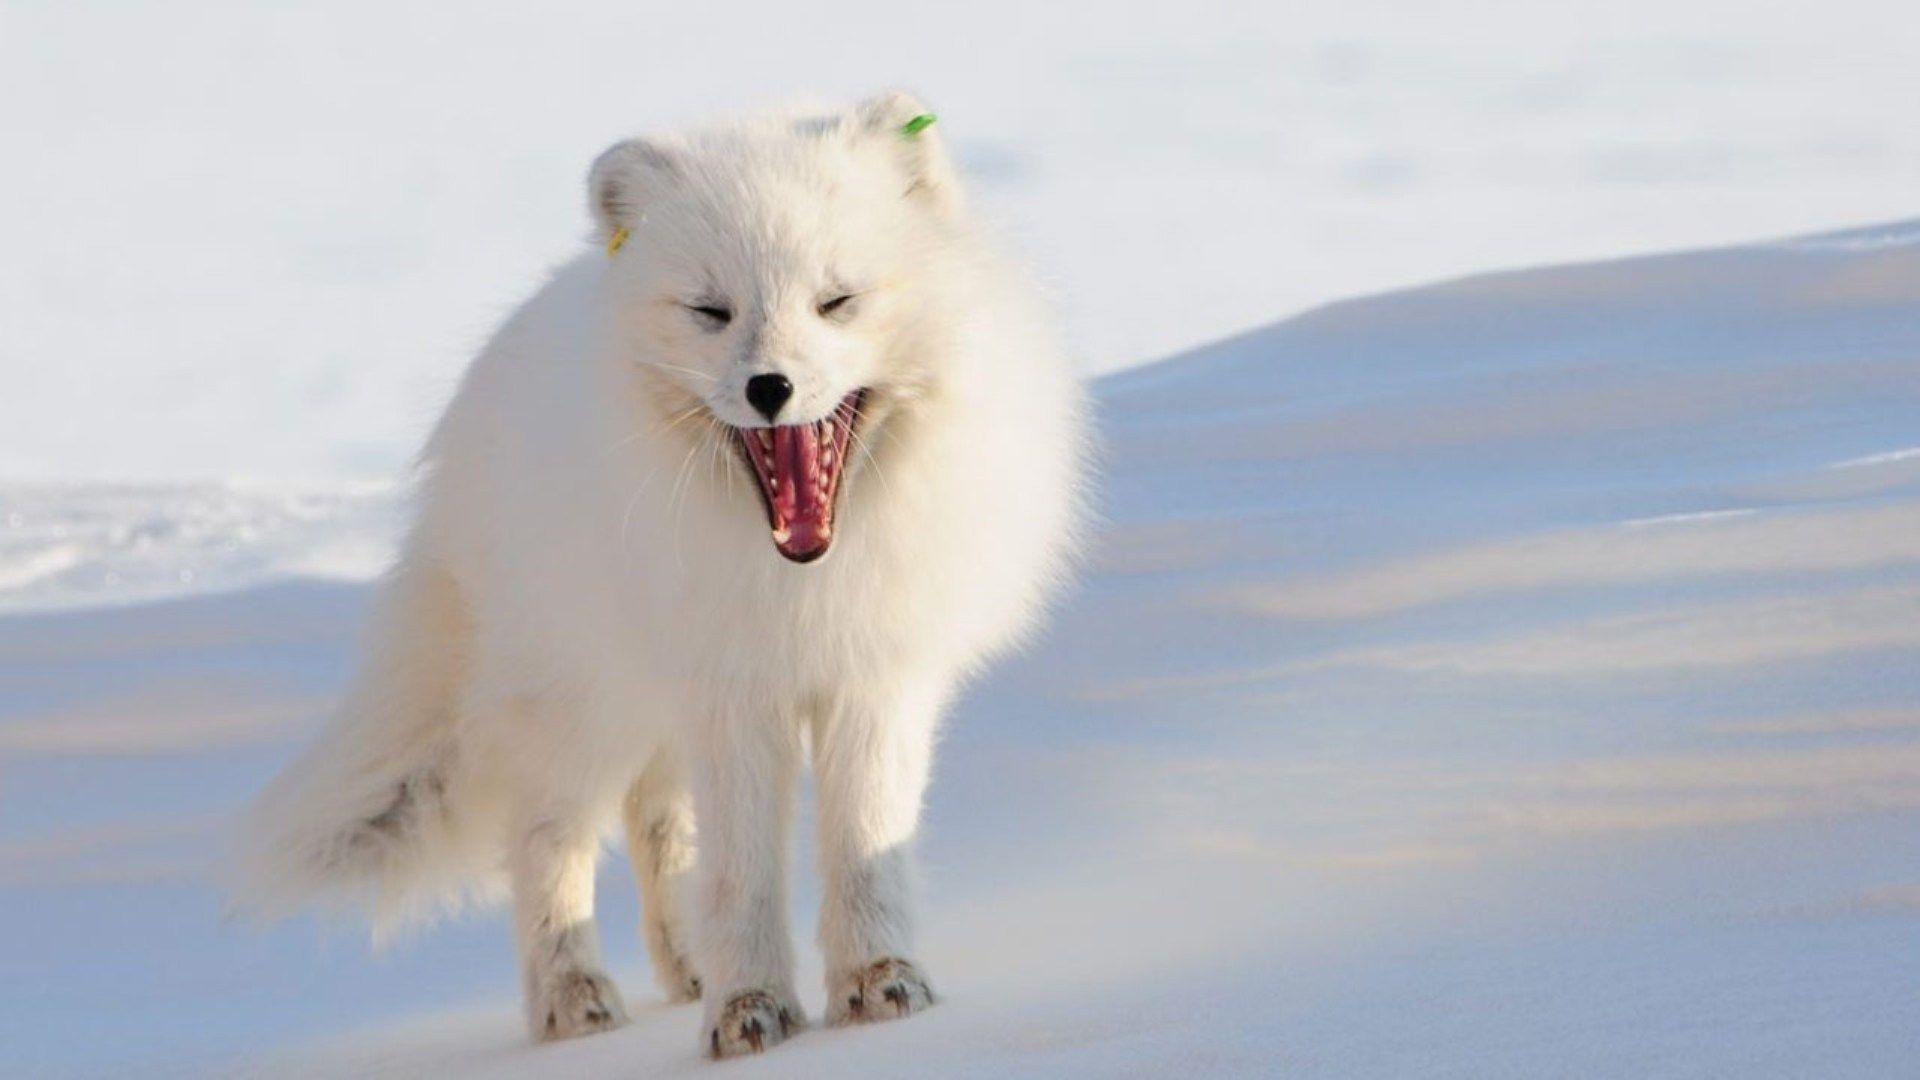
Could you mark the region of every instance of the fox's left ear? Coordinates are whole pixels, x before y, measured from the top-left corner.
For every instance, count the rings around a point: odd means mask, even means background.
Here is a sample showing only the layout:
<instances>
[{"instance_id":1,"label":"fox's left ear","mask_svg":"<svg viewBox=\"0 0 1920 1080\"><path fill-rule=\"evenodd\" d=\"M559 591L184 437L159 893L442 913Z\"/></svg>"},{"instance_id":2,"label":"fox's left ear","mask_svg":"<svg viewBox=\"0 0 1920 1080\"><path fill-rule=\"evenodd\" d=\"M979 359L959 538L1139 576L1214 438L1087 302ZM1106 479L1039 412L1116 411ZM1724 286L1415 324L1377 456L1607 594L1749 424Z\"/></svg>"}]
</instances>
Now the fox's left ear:
<instances>
[{"instance_id":1,"label":"fox's left ear","mask_svg":"<svg viewBox=\"0 0 1920 1080\"><path fill-rule=\"evenodd\" d=\"M647 204L659 188L670 182L679 171L673 149L661 141L635 138L618 143L603 152L591 166L588 179L589 205L600 241L615 251L624 241L627 231L637 224Z\"/></svg>"},{"instance_id":2,"label":"fox's left ear","mask_svg":"<svg viewBox=\"0 0 1920 1080\"><path fill-rule=\"evenodd\" d=\"M960 187L931 109L912 94L896 90L878 95L857 106L852 117L861 137L882 140L899 163L907 179L906 195L925 201L940 211L957 211L961 204Z\"/></svg>"}]
</instances>

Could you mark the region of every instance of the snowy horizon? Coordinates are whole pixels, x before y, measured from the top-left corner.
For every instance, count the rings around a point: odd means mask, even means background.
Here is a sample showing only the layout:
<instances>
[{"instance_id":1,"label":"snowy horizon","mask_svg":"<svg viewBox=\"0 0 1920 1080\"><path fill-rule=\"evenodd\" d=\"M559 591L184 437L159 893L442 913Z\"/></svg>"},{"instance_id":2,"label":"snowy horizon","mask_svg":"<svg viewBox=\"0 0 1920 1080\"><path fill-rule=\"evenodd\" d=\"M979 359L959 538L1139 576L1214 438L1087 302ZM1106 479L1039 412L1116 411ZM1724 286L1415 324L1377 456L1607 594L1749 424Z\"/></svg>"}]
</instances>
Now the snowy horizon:
<instances>
[{"instance_id":1,"label":"snowy horizon","mask_svg":"<svg viewBox=\"0 0 1920 1080\"><path fill-rule=\"evenodd\" d=\"M283 484L260 481L73 482L0 480L0 614L87 610L240 590L280 581L361 582L373 580L387 568L406 523L407 478L401 472L388 480ZM1489 287L1539 274L1642 265L1661 256L1652 255L1508 272L1493 272L1340 300L1137 367L1147 378L1158 365L1234 347L1236 343L1293 323L1336 316L1339 311L1447 290ZM1763 250L1857 252L1920 248L1920 217L1809 235L1767 238L1704 252L1673 253L1672 257L1687 258ZM1901 463L1920 451L1893 450Z\"/></svg>"}]
</instances>

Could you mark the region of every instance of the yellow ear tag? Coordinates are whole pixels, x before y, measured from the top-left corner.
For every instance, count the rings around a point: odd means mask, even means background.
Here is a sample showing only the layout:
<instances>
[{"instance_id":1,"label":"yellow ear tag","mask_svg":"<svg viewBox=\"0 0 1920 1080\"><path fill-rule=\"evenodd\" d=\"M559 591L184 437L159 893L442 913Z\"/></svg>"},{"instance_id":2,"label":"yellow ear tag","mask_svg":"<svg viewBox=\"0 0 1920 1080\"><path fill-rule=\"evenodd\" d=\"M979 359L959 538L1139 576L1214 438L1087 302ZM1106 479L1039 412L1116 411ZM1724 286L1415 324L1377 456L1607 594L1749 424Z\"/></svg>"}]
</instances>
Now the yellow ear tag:
<instances>
[{"instance_id":1,"label":"yellow ear tag","mask_svg":"<svg viewBox=\"0 0 1920 1080\"><path fill-rule=\"evenodd\" d=\"M606 246L607 254L611 256L620 250L630 236L630 228L622 226L616 229L609 239Z\"/></svg>"}]
</instances>

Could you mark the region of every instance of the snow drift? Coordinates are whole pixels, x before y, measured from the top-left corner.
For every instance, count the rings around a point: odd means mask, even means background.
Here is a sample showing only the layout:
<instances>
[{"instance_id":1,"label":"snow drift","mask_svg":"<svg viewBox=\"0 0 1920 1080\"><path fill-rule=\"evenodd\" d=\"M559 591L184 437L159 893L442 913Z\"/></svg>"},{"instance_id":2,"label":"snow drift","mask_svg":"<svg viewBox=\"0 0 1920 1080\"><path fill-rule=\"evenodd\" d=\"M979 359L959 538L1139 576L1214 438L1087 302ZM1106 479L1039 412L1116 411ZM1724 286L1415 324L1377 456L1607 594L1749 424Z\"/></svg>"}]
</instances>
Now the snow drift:
<instances>
[{"instance_id":1,"label":"snow drift","mask_svg":"<svg viewBox=\"0 0 1920 1080\"><path fill-rule=\"evenodd\" d=\"M1879 1076L1910 1065L1920 839L1920 224L1817 239L1478 278L1336 305L1100 384L1110 454L1099 564L1045 643L964 698L943 747L927 825L927 952L947 999L922 1018L874 1030L810 1033L730 1074L958 1074ZM527 1047L514 1021L512 958L488 918L460 920L381 960L301 923L258 936L221 925L202 867L213 828L295 745L343 677L344 645L366 602L361 586L285 582L111 610L15 613L0 620L0 914L9 979L0 996L8 1068L36 1072L166 1065L264 1074L501 1076L572 1071L701 1075L691 1009L652 1007L624 872L603 874L607 947L639 1013L632 1028L565 1046ZM100 573L127 555L104 549L79 556Z\"/></svg>"}]
</instances>

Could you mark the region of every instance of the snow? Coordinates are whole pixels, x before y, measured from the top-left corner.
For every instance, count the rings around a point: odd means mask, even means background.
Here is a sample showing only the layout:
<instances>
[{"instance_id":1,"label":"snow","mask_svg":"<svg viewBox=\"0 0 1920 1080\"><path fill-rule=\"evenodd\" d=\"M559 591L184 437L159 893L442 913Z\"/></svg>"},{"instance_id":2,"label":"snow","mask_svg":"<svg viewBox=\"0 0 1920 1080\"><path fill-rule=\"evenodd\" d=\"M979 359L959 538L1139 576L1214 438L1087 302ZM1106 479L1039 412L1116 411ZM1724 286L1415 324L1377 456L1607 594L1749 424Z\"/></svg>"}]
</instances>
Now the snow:
<instances>
[{"instance_id":1,"label":"snow","mask_svg":"<svg viewBox=\"0 0 1920 1080\"><path fill-rule=\"evenodd\" d=\"M960 703L942 750L925 833L924 955L944 1001L910 1022L808 1034L726 1075L1833 1076L1896 1076L1920 1049L1912 1014L1920 854L1920 222L1834 236L1485 276L1334 304L1098 383L1106 442L1102 534L1090 571L1041 646L983 679ZM606 947L637 1014L630 1029L569 1044L534 1048L520 1034L508 927L498 911L453 921L376 957L353 930L299 921L262 931L224 924L206 872L220 824L298 744L341 681L372 569L394 536L391 490L285 497L238 487L51 486L7 493L0 627L0 914L0 1044L18 1073L169 1071L282 1076L705 1075L694 1008L661 1005L647 978L626 871L610 858L601 876ZM802 869L795 925L809 927L818 891ZM102 606L109 572L143 602ZM818 1013L818 962L809 959L801 986Z\"/></svg>"},{"instance_id":2,"label":"snow","mask_svg":"<svg viewBox=\"0 0 1920 1080\"><path fill-rule=\"evenodd\" d=\"M391 486L349 486L304 490L225 484L118 485L39 482L0 486L0 613L121 604L239 588L288 576L365 581L389 563L400 525L399 490Z\"/></svg>"},{"instance_id":3,"label":"snow","mask_svg":"<svg viewBox=\"0 0 1920 1080\"><path fill-rule=\"evenodd\" d=\"M944 742L926 833L925 956L944 1003L908 1024L809 1034L730 1074L1493 1076L1888 1076L1913 1071L1920 834L1920 222L1908 221L1920 182L1920 20L1893 0L1786 4L1631 0L1007 5L465 4L356 0L320 5L25 3L0 4L0 120L14 149L0 178L0 850L0 1074L461 1075L702 1074L692 1010L656 1004L623 867L601 874L606 945L638 1018L619 1034L537 1049L520 1035L508 926L497 912L452 922L376 957L352 927L227 925L208 875L221 827L312 729L341 684L370 585L394 546L406 463L479 338L584 233L583 168L613 138L811 91L832 100L905 84L931 99L984 208L1038 267L1098 385L1108 443L1095 562L1045 642L968 693ZM802 873L795 926L808 927L818 895Z\"/></svg>"},{"instance_id":4,"label":"snow","mask_svg":"<svg viewBox=\"0 0 1920 1080\"><path fill-rule=\"evenodd\" d=\"M0 180L0 364L16 378L0 402L0 478L33 481L387 483L400 471L476 341L585 230L581 181L591 157L618 136L810 92L835 100L902 83L929 97L984 203L1047 275L1092 370L1152 360L1328 301L1467 273L1820 231L1910 215L1919 177L1920 23L1902 0L1756 4L1739 0L1476 0L1146 4L972 2L967 5L569 2L520 4L369 0L303 5L197 0L147 5L16 0L0 7L0 125L14 147Z\"/></svg>"}]
</instances>

